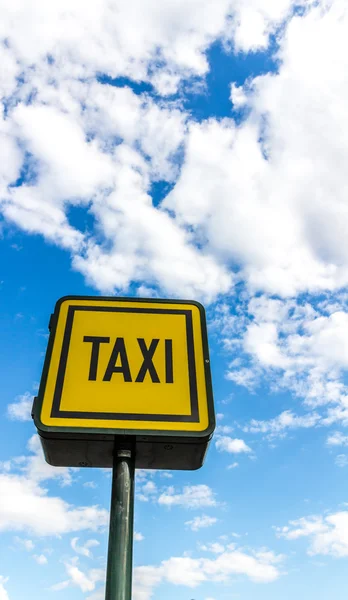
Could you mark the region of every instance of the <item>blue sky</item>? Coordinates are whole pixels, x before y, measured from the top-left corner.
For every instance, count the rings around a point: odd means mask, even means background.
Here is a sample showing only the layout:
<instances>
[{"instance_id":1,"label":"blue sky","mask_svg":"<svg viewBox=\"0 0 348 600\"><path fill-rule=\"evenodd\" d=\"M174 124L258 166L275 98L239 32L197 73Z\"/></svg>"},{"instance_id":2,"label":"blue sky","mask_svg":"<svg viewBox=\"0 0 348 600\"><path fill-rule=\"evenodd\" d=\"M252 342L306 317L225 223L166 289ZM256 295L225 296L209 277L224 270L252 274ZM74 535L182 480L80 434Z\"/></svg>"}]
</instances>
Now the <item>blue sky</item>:
<instances>
[{"instance_id":1,"label":"blue sky","mask_svg":"<svg viewBox=\"0 0 348 600\"><path fill-rule=\"evenodd\" d=\"M57 469L46 466L30 415L32 399L37 390L48 337L48 321L57 299L67 294L186 298L204 302L207 312L217 425L204 468L195 472L137 472L134 555L134 600L188 599L201 600L289 600L296 596L319 600L344 600L348 550L348 401L347 378L348 360L347 139L347 41L348 9L344 0L189 0L88 2L16 2L4 1L2 11L0 55L0 139L1 357L2 373L0 459L0 600L18 600L23 598L101 600L104 594L108 515L111 483L109 470Z\"/></svg>"}]
</instances>

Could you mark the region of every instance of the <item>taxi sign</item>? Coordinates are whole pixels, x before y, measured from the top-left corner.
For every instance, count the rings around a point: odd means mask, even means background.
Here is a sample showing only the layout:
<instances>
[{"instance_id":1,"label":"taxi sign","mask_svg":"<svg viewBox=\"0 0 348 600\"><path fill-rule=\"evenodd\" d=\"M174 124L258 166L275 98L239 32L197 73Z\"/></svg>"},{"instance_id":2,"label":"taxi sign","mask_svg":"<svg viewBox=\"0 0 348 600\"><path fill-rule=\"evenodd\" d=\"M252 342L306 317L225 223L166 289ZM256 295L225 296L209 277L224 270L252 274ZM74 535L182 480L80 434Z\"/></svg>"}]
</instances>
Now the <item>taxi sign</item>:
<instances>
[{"instance_id":1,"label":"taxi sign","mask_svg":"<svg viewBox=\"0 0 348 600\"><path fill-rule=\"evenodd\" d=\"M135 446L136 466L146 468L198 468L201 464L215 425L204 308L198 302L188 301L127 298L82 297L70 296L58 301L50 323L51 333L38 397L34 402L33 416L44 447L46 458L51 464L66 466L112 466L112 445L119 439Z\"/></svg>"}]
</instances>

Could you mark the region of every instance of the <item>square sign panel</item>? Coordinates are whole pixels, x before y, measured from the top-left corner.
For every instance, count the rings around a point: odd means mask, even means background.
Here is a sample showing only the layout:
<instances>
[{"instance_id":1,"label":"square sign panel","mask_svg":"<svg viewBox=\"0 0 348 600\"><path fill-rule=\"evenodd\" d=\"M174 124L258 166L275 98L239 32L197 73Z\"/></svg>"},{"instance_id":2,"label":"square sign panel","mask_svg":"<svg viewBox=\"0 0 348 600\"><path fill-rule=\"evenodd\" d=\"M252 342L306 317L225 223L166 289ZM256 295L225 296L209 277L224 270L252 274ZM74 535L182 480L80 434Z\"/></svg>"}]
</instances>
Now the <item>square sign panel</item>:
<instances>
[{"instance_id":1,"label":"square sign panel","mask_svg":"<svg viewBox=\"0 0 348 600\"><path fill-rule=\"evenodd\" d=\"M158 436L181 438L185 441L210 438L214 427L214 415L204 309L199 303L188 301L86 297L66 297L58 301L55 312L51 319L51 335L39 395L34 406L34 418L40 434L44 439L62 439L62 434L69 434L68 439L79 440L78 433L88 434L90 442L98 434L130 436L137 441L156 443Z\"/></svg>"}]
</instances>

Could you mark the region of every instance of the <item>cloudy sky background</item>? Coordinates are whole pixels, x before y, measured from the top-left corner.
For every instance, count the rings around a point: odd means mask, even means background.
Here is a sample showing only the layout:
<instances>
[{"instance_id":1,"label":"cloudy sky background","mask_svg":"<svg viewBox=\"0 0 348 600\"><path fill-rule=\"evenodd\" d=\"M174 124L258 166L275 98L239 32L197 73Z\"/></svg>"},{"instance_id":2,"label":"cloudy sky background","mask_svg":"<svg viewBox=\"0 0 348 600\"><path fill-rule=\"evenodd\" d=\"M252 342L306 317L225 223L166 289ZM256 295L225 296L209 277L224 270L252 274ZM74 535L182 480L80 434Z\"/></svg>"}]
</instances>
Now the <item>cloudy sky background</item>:
<instances>
[{"instance_id":1,"label":"cloudy sky background","mask_svg":"<svg viewBox=\"0 0 348 600\"><path fill-rule=\"evenodd\" d=\"M102 600L104 583L110 482L109 471L54 469L45 464L29 415L47 343L47 323L56 300L64 294L95 294L176 297L199 300L207 306L218 428L204 469L193 473L139 472L137 477L134 600L231 600L292 600L294 595L319 600L345 600L348 550L348 314L347 310L348 260L348 116L348 6L344 0L88 0L0 0L0 185L2 422L0 444L0 600L45 599Z\"/></svg>"}]
</instances>

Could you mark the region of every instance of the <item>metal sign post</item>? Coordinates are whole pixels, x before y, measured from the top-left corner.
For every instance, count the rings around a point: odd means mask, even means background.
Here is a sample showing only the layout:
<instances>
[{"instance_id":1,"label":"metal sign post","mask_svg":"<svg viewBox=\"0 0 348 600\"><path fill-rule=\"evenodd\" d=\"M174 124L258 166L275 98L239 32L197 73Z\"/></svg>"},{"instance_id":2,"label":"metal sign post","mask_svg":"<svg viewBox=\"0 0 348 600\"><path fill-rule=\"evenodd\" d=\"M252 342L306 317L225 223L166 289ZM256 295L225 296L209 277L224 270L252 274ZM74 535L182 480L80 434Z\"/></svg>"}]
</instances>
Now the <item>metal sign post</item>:
<instances>
[{"instance_id":1,"label":"metal sign post","mask_svg":"<svg viewBox=\"0 0 348 600\"><path fill-rule=\"evenodd\" d=\"M132 576L133 532L134 510L134 471L135 467L134 454L131 450L115 450L113 468L113 474L111 500L108 553L105 600L131 600Z\"/></svg>"},{"instance_id":2,"label":"metal sign post","mask_svg":"<svg viewBox=\"0 0 348 600\"><path fill-rule=\"evenodd\" d=\"M106 600L131 600L134 496L134 468L152 469L195 470L202 466L215 426L215 420L205 313L203 306L196 301L106 297L67 296L58 301L50 321L50 336L38 396L34 401L32 413L47 463L56 466L79 467L113 467L106 591Z\"/></svg>"}]
</instances>

